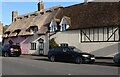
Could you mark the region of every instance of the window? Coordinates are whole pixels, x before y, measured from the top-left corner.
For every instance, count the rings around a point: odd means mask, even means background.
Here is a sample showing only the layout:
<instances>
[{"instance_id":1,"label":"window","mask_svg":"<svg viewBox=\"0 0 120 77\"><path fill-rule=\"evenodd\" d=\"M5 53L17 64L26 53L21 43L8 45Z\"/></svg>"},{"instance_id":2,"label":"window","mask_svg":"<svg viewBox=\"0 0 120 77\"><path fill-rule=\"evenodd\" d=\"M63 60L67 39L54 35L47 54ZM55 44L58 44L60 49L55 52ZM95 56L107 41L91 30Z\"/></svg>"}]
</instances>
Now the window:
<instances>
[{"instance_id":1,"label":"window","mask_svg":"<svg viewBox=\"0 0 120 77\"><path fill-rule=\"evenodd\" d=\"M37 16L37 14L32 14L29 16L33 17Z\"/></svg>"},{"instance_id":2,"label":"window","mask_svg":"<svg viewBox=\"0 0 120 77\"><path fill-rule=\"evenodd\" d=\"M31 43L31 50L36 50L36 43Z\"/></svg>"},{"instance_id":3,"label":"window","mask_svg":"<svg viewBox=\"0 0 120 77\"><path fill-rule=\"evenodd\" d=\"M35 34L38 30L38 27L36 27L38 26L34 27L34 32Z\"/></svg>"},{"instance_id":4,"label":"window","mask_svg":"<svg viewBox=\"0 0 120 77\"><path fill-rule=\"evenodd\" d=\"M50 32L55 32L57 30L57 26L56 25L52 25L50 28Z\"/></svg>"},{"instance_id":5,"label":"window","mask_svg":"<svg viewBox=\"0 0 120 77\"><path fill-rule=\"evenodd\" d=\"M69 52L71 50L68 48L63 48L63 52Z\"/></svg>"},{"instance_id":6,"label":"window","mask_svg":"<svg viewBox=\"0 0 120 77\"><path fill-rule=\"evenodd\" d=\"M16 45L20 46L20 43L16 43Z\"/></svg>"},{"instance_id":7,"label":"window","mask_svg":"<svg viewBox=\"0 0 120 77\"><path fill-rule=\"evenodd\" d=\"M93 28L85 29L81 29L81 42L114 42L119 41L119 28L117 27L103 27L101 28Z\"/></svg>"},{"instance_id":8,"label":"window","mask_svg":"<svg viewBox=\"0 0 120 77\"><path fill-rule=\"evenodd\" d=\"M45 14L43 13L45 12L40 12L41 15Z\"/></svg>"},{"instance_id":9,"label":"window","mask_svg":"<svg viewBox=\"0 0 120 77\"><path fill-rule=\"evenodd\" d=\"M28 18L30 16L24 16L24 18Z\"/></svg>"},{"instance_id":10,"label":"window","mask_svg":"<svg viewBox=\"0 0 120 77\"><path fill-rule=\"evenodd\" d=\"M66 25L67 26L66 24L62 24L61 29L61 31L66 31L66 27L67 29Z\"/></svg>"}]
</instances>

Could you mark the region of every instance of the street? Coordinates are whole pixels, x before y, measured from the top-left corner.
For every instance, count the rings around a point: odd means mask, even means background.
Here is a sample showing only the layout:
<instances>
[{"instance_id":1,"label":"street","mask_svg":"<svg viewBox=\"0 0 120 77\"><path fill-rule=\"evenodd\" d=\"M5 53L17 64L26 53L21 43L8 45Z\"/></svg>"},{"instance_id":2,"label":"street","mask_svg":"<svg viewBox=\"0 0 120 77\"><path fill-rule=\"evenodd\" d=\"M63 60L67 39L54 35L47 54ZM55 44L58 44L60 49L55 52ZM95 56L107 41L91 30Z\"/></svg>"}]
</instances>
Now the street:
<instances>
[{"instance_id":1,"label":"street","mask_svg":"<svg viewBox=\"0 0 120 77\"><path fill-rule=\"evenodd\" d=\"M5 75L118 75L118 69L119 67L113 65L111 61L111 60L106 63L105 62L101 62L100 60L98 61L94 64L76 64L72 63L58 62L51 62L46 58L48 57L40 56L22 56L18 57L3 57L2 60L2 74Z\"/></svg>"}]
</instances>

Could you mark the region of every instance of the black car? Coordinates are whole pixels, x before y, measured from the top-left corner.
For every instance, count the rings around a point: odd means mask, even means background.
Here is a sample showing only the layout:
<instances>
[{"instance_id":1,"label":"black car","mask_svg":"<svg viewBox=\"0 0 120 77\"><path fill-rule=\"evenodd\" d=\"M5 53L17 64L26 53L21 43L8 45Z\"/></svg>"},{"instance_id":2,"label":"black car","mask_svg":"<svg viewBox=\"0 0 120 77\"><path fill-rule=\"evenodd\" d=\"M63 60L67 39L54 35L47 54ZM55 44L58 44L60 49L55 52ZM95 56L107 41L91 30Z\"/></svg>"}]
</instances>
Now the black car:
<instances>
[{"instance_id":1,"label":"black car","mask_svg":"<svg viewBox=\"0 0 120 77\"><path fill-rule=\"evenodd\" d=\"M120 53L117 53L113 58L114 63L120 65Z\"/></svg>"},{"instance_id":2,"label":"black car","mask_svg":"<svg viewBox=\"0 0 120 77\"><path fill-rule=\"evenodd\" d=\"M12 56L16 57L19 57L21 54L21 50L20 46L16 45L4 45L2 48L2 56L7 57L14 57Z\"/></svg>"},{"instance_id":3,"label":"black car","mask_svg":"<svg viewBox=\"0 0 120 77\"><path fill-rule=\"evenodd\" d=\"M48 53L48 59L53 62L54 61L62 61L75 62L76 64L87 63L94 63L95 61L95 56L91 54L87 53L79 52L79 50L77 48L68 46L69 47L59 46L61 47L57 47L51 48L49 52Z\"/></svg>"}]
</instances>

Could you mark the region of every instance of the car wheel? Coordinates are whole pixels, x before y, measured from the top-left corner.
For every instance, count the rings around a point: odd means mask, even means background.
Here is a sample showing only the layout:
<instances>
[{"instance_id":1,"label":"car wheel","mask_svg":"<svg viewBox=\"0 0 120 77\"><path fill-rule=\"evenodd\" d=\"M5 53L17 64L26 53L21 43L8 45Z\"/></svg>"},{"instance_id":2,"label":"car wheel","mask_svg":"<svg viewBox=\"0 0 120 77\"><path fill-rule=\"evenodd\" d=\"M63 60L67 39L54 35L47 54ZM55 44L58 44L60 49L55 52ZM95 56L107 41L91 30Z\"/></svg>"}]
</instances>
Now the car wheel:
<instances>
[{"instance_id":1,"label":"car wheel","mask_svg":"<svg viewBox=\"0 0 120 77\"><path fill-rule=\"evenodd\" d=\"M76 57L75 60L76 65L77 64L81 64L82 63L82 59L80 57Z\"/></svg>"},{"instance_id":2,"label":"car wheel","mask_svg":"<svg viewBox=\"0 0 120 77\"><path fill-rule=\"evenodd\" d=\"M54 62L55 60L55 56L51 56L50 59L51 62Z\"/></svg>"},{"instance_id":3,"label":"car wheel","mask_svg":"<svg viewBox=\"0 0 120 77\"><path fill-rule=\"evenodd\" d=\"M9 57L9 56L8 52L5 52L4 55L4 57Z\"/></svg>"},{"instance_id":4,"label":"car wheel","mask_svg":"<svg viewBox=\"0 0 120 77\"><path fill-rule=\"evenodd\" d=\"M94 64L95 62L96 61L91 61L90 64Z\"/></svg>"},{"instance_id":5,"label":"car wheel","mask_svg":"<svg viewBox=\"0 0 120 77\"><path fill-rule=\"evenodd\" d=\"M21 55L15 55L15 57L19 57Z\"/></svg>"},{"instance_id":6,"label":"car wheel","mask_svg":"<svg viewBox=\"0 0 120 77\"><path fill-rule=\"evenodd\" d=\"M120 60L119 58L118 65L119 67L120 65Z\"/></svg>"}]
</instances>

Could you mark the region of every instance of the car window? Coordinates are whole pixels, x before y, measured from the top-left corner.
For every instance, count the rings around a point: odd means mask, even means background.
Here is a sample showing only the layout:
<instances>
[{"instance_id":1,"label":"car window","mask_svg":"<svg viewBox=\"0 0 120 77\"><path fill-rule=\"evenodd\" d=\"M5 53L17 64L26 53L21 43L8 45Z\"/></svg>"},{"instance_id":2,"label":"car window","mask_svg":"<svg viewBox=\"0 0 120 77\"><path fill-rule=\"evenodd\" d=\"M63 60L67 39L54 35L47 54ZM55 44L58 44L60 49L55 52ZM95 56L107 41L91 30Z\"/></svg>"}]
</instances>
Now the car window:
<instances>
[{"instance_id":1,"label":"car window","mask_svg":"<svg viewBox=\"0 0 120 77\"><path fill-rule=\"evenodd\" d=\"M69 48L71 52L72 51L78 52L79 51L80 53L80 50L75 47L71 47Z\"/></svg>"},{"instance_id":2,"label":"car window","mask_svg":"<svg viewBox=\"0 0 120 77\"><path fill-rule=\"evenodd\" d=\"M2 48L3 51L5 51L9 49L10 47L10 45L4 45Z\"/></svg>"},{"instance_id":3,"label":"car window","mask_svg":"<svg viewBox=\"0 0 120 77\"><path fill-rule=\"evenodd\" d=\"M69 52L72 51L68 48L63 48L63 52Z\"/></svg>"},{"instance_id":4,"label":"car window","mask_svg":"<svg viewBox=\"0 0 120 77\"><path fill-rule=\"evenodd\" d=\"M10 47L20 49L20 46L16 45L13 45Z\"/></svg>"},{"instance_id":5,"label":"car window","mask_svg":"<svg viewBox=\"0 0 120 77\"><path fill-rule=\"evenodd\" d=\"M58 49L57 47L55 51L60 52L62 52L62 48L58 47Z\"/></svg>"},{"instance_id":6,"label":"car window","mask_svg":"<svg viewBox=\"0 0 120 77\"><path fill-rule=\"evenodd\" d=\"M9 45L5 45L4 47L3 45L3 49L7 49L11 46Z\"/></svg>"},{"instance_id":7,"label":"car window","mask_svg":"<svg viewBox=\"0 0 120 77\"><path fill-rule=\"evenodd\" d=\"M55 49L56 48L52 48L51 50L50 48L50 51L54 51Z\"/></svg>"}]
</instances>

